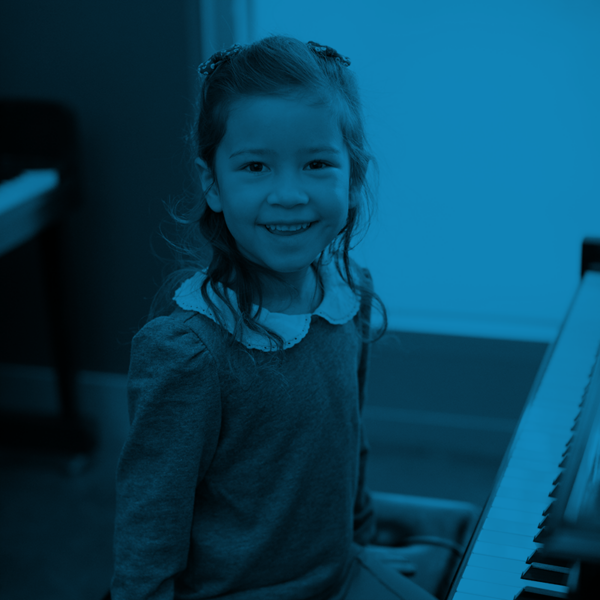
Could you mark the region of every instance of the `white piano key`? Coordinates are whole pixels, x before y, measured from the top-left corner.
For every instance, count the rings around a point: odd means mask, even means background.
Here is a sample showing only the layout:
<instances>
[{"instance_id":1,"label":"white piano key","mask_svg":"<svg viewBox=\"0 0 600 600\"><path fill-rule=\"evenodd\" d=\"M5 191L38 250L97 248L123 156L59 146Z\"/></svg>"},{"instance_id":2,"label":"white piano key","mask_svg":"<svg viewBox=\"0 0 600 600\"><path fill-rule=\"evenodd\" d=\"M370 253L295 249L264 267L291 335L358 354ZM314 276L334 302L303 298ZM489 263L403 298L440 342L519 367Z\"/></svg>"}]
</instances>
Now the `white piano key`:
<instances>
[{"instance_id":1,"label":"white piano key","mask_svg":"<svg viewBox=\"0 0 600 600\"><path fill-rule=\"evenodd\" d=\"M512 546L529 550L532 552L542 545L536 544L530 536L494 531L486 528L485 522L480 532L478 539L482 541L500 545Z\"/></svg>"},{"instance_id":2,"label":"white piano key","mask_svg":"<svg viewBox=\"0 0 600 600\"><path fill-rule=\"evenodd\" d=\"M572 424L566 422L564 432L560 434L553 432L519 432L517 438L519 440L526 438L527 444L535 444L535 447L542 448L556 448L565 445L572 434L571 430Z\"/></svg>"},{"instance_id":3,"label":"white piano key","mask_svg":"<svg viewBox=\"0 0 600 600\"><path fill-rule=\"evenodd\" d=\"M553 375L549 381L555 382L557 386L575 383L581 381L581 378L589 374L586 370L588 366L587 364L593 351L591 344L589 340L580 340L581 347L578 352L574 351L575 347L571 340L571 347L569 350L568 343L569 332L566 332L566 336L562 336L555 347L546 372L544 377L544 381L548 375Z\"/></svg>"},{"instance_id":4,"label":"white piano key","mask_svg":"<svg viewBox=\"0 0 600 600\"><path fill-rule=\"evenodd\" d=\"M540 487L539 482L535 481L528 481L508 476L502 478L502 486L505 488L520 489L526 491L530 491L535 493L539 492ZM548 478L548 486L545 491L550 491L553 479L552 475L556 476L559 472L558 469Z\"/></svg>"},{"instance_id":5,"label":"white piano key","mask_svg":"<svg viewBox=\"0 0 600 600\"><path fill-rule=\"evenodd\" d=\"M552 385L549 386L545 377L535 391L535 399L536 405L528 404L527 407L535 407L538 402L559 405L567 404L575 406L579 403L587 381L586 378L578 377L570 377L556 378ZM586 355L578 357L583 362L589 362L591 366L594 361L593 357ZM549 367L545 374L546 375L553 370L556 371L556 367Z\"/></svg>"},{"instance_id":6,"label":"white piano key","mask_svg":"<svg viewBox=\"0 0 600 600\"><path fill-rule=\"evenodd\" d=\"M564 365L564 373L569 374L577 374L582 368L581 362L576 362L580 354L590 347L591 342L590 337L589 324L584 323L580 325L572 321L569 330L565 330L558 341L554 350L552 358L555 362L559 363L562 369ZM577 348L577 352L572 351Z\"/></svg>"},{"instance_id":7,"label":"white piano key","mask_svg":"<svg viewBox=\"0 0 600 600\"><path fill-rule=\"evenodd\" d=\"M484 528L494 531L517 534L522 535L527 534L532 539L539 530L536 525L527 524L520 522L510 521L492 518L487 518Z\"/></svg>"},{"instance_id":8,"label":"white piano key","mask_svg":"<svg viewBox=\"0 0 600 600\"><path fill-rule=\"evenodd\" d=\"M518 440L525 437L529 440L536 440L543 436L552 440L553 446L556 448L558 444L564 449L565 446L572 434L571 428L575 422L572 420L560 427L556 426L553 428L547 426L543 427L539 426L524 426L519 432Z\"/></svg>"},{"instance_id":9,"label":"white piano key","mask_svg":"<svg viewBox=\"0 0 600 600\"><path fill-rule=\"evenodd\" d=\"M541 502L546 501L550 501L549 494L551 490L549 489L540 489L536 491L526 490L515 488L506 487L501 484L496 493L497 497L503 497L508 498L530 500Z\"/></svg>"},{"instance_id":10,"label":"white piano key","mask_svg":"<svg viewBox=\"0 0 600 600\"><path fill-rule=\"evenodd\" d=\"M558 592L568 593L568 587L559 585L535 581L525 580L521 579L521 574L507 571L503 572L495 570L476 567L467 566L463 574L463 580L470 580L489 584L492 589L497 585L516 588L519 592L524 587L528 585L534 586L541 589ZM496 597L501 598L506 597L502 595ZM504 594L504 590L499 590Z\"/></svg>"},{"instance_id":11,"label":"white piano key","mask_svg":"<svg viewBox=\"0 0 600 600\"><path fill-rule=\"evenodd\" d=\"M578 355L574 358L580 362L577 366L563 369L562 364L566 359L567 352L560 352L553 357L553 364L551 363L545 374L544 378L545 382L558 387L563 382L567 381L574 382L582 382L589 374L589 369L593 362L585 359ZM550 388L544 387L544 393Z\"/></svg>"},{"instance_id":12,"label":"white piano key","mask_svg":"<svg viewBox=\"0 0 600 600\"><path fill-rule=\"evenodd\" d=\"M527 470L541 474L546 473L554 474L559 472L561 462L563 458L562 453L548 453L548 456L543 458L533 458L522 451L517 451L517 454L511 454L506 468L523 470Z\"/></svg>"},{"instance_id":13,"label":"white piano key","mask_svg":"<svg viewBox=\"0 0 600 600\"><path fill-rule=\"evenodd\" d=\"M560 455L564 449L564 445L556 443L551 437L545 440L529 441L526 436L518 435L515 440L514 445L509 451L512 455L512 452L517 450L526 452L530 452L532 456L536 456L536 453L540 455L554 453ZM568 438L564 443L568 442Z\"/></svg>"},{"instance_id":14,"label":"white piano key","mask_svg":"<svg viewBox=\"0 0 600 600\"><path fill-rule=\"evenodd\" d=\"M546 398L537 396L534 400L530 410L532 412L526 412L523 416L526 423L533 422L546 423L553 426L558 421L569 422L574 421L580 409L580 396L575 400L551 401ZM545 414L546 418L542 419L539 415L540 413Z\"/></svg>"},{"instance_id":15,"label":"white piano key","mask_svg":"<svg viewBox=\"0 0 600 600\"><path fill-rule=\"evenodd\" d=\"M552 359L553 364L546 374L549 378L549 381L558 381L562 380L579 381L589 375L589 368L592 363L587 361L578 353L573 354L572 351L565 347L561 348L557 348Z\"/></svg>"},{"instance_id":16,"label":"white piano key","mask_svg":"<svg viewBox=\"0 0 600 600\"><path fill-rule=\"evenodd\" d=\"M473 548L473 552L495 557L519 560L525 563L530 554L534 551L530 549L482 541L478 535L477 541Z\"/></svg>"},{"instance_id":17,"label":"white piano key","mask_svg":"<svg viewBox=\"0 0 600 600\"><path fill-rule=\"evenodd\" d=\"M546 433L563 435L565 431L565 425L568 425L568 428L574 424L575 417L570 415L565 415L562 421L538 421L533 418L525 420L520 427L521 436L525 433L529 434L540 433Z\"/></svg>"},{"instance_id":18,"label":"white piano key","mask_svg":"<svg viewBox=\"0 0 600 600\"><path fill-rule=\"evenodd\" d=\"M457 592L452 596L453 600L489 600L489 596L484 596L476 595L468 593L461 592Z\"/></svg>"},{"instance_id":19,"label":"white piano key","mask_svg":"<svg viewBox=\"0 0 600 600\"><path fill-rule=\"evenodd\" d=\"M556 382L552 385L548 385L546 379L542 380L536 392L536 400L541 399L548 402L555 402L561 404L565 402L576 404L582 396L586 383L581 379L574 378ZM588 358L588 355L580 357L582 361L590 361L590 367L593 363L593 359Z\"/></svg>"},{"instance_id":20,"label":"white piano key","mask_svg":"<svg viewBox=\"0 0 600 600\"><path fill-rule=\"evenodd\" d=\"M565 399L558 400L551 402L546 399L538 397L534 404L531 407L523 416L527 421L531 420L533 421L553 423L557 421L564 425L564 420L572 418L575 419L579 411L579 399L570 402Z\"/></svg>"},{"instance_id":21,"label":"white piano key","mask_svg":"<svg viewBox=\"0 0 600 600\"><path fill-rule=\"evenodd\" d=\"M535 462L551 462L557 466L560 464L565 447L566 446L556 446L552 448L547 448L545 452L542 450L533 450L520 442L519 440L509 453L510 461L514 459L529 460Z\"/></svg>"},{"instance_id":22,"label":"white piano key","mask_svg":"<svg viewBox=\"0 0 600 600\"><path fill-rule=\"evenodd\" d=\"M518 499L498 497L493 498L492 507L521 511L522 512L532 514L539 515L540 519L542 518L542 514L550 504L550 499L542 501L535 501L527 499Z\"/></svg>"},{"instance_id":23,"label":"white piano key","mask_svg":"<svg viewBox=\"0 0 600 600\"><path fill-rule=\"evenodd\" d=\"M539 483L546 483L553 480L553 479L548 472L530 469L526 469L510 466L510 462L505 472L505 476L521 480L531 481ZM557 475L559 471L557 467Z\"/></svg>"},{"instance_id":24,"label":"white piano key","mask_svg":"<svg viewBox=\"0 0 600 600\"><path fill-rule=\"evenodd\" d=\"M539 513L523 512L518 510L504 509L492 505L488 513L487 518L497 519L519 523L536 527L543 518L541 510Z\"/></svg>"},{"instance_id":25,"label":"white piano key","mask_svg":"<svg viewBox=\"0 0 600 600\"><path fill-rule=\"evenodd\" d=\"M551 473L558 472L559 466L541 462L530 461L522 459L516 458L510 460L510 465L519 468L526 469L530 469L538 471L551 472Z\"/></svg>"},{"instance_id":26,"label":"white piano key","mask_svg":"<svg viewBox=\"0 0 600 600\"><path fill-rule=\"evenodd\" d=\"M473 552L470 556L467 564L470 566L478 567L516 573L521 574L526 566L525 561L504 558L495 556L491 556Z\"/></svg>"},{"instance_id":27,"label":"white piano key","mask_svg":"<svg viewBox=\"0 0 600 600\"><path fill-rule=\"evenodd\" d=\"M563 425L565 420L575 419L578 413L579 405L578 401L571 402L563 401L550 402L538 397L535 403L523 414L523 422L528 424L531 423L554 425L558 424Z\"/></svg>"},{"instance_id":28,"label":"white piano key","mask_svg":"<svg viewBox=\"0 0 600 600\"><path fill-rule=\"evenodd\" d=\"M515 595L519 593L524 586L509 586L498 583L483 582L463 577L458 585L457 590L461 592L483 595L485 597L494 598L498 600L514 600Z\"/></svg>"},{"instance_id":29,"label":"white piano key","mask_svg":"<svg viewBox=\"0 0 600 600\"><path fill-rule=\"evenodd\" d=\"M524 585L521 579L521 572L509 571L502 571L468 565L463 573L463 579L467 579L492 583L497 583L507 585L511 585L518 588L522 588Z\"/></svg>"},{"instance_id":30,"label":"white piano key","mask_svg":"<svg viewBox=\"0 0 600 600\"><path fill-rule=\"evenodd\" d=\"M553 355L548 366L549 368L546 375L556 375L557 380L568 380L572 381L579 380L580 377L588 375L586 362L581 360L581 352L588 354L591 348L589 340L583 338L577 334L573 335L573 332L565 331L556 345L553 351ZM580 352L573 352L576 343L580 345Z\"/></svg>"},{"instance_id":31,"label":"white piano key","mask_svg":"<svg viewBox=\"0 0 600 600\"><path fill-rule=\"evenodd\" d=\"M553 437L567 435L565 442L568 440L568 433L575 421L570 416L561 423L542 423L526 422L521 425L519 431L519 438L527 437L529 439L542 434L547 434Z\"/></svg>"},{"instance_id":32,"label":"white piano key","mask_svg":"<svg viewBox=\"0 0 600 600\"><path fill-rule=\"evenodd\" d=\"M552 436L561 436L566 434L568 437L568 432L575 422L575 417L568 416L564 418L563 423L553 423L551 422L543 423L531 421L524 421L520 427L519 432L520 437L527 436L528 439L538 435L548 434Z\"/></svg>"}]
</instances>

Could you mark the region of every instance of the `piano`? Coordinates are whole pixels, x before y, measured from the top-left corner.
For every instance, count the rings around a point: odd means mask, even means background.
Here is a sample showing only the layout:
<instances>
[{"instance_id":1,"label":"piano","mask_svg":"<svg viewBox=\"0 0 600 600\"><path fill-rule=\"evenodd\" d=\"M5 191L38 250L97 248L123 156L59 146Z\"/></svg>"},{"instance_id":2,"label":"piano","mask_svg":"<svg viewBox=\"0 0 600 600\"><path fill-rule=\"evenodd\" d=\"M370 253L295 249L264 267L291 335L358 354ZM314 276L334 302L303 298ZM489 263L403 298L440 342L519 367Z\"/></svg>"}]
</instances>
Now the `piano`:
<instances>
[{"instance_id":1,"label":"piano","mask_svg":"<svg viewBox=\"0 0 600 600\"><path fill-rule=\"evenodd\" d=\"M60 182L59 172L55 169L32 169L21 172L18 176L0 182L0 257L34 237L55 220L63 208L60 196L56 192Z\"/></svg>"},{"instance_id":2,"label":"piano","mask_svg":"<svg viewBox=\"0 0 600 600\"><path fill-rule=\"evenodd\" d=\"M69 340L67 334L68 318L64 311L64 289L62 285L63 275L61 268L62 253L60 248L61 236L60 224L70 206L69 191L73 186L70 182L63 182L59 168L18 168L5 179L5 170L0 168L0 258L33 239L38 238L45 288L45 299L48 306L52 347L60 398L59 412L55 415L39 415L26 413L21 410L0 410L0 450L39 452L43 455L50 452L61 458L66 457L67 461L64 465L68 474L75 475L81 473L88 464L98 438L95 424L81 415L78 405L75 382L75 372ZM6 163L2 159L0 167Z\"/></svg>"},{"instance_id":3,"label":"piano","mask_svg":"<svg viewBox=\"0 0 600 600\"><path fill-rule=\"evenodd\" d=\"M556 340L547 350L500 468L489 498L447 595L446 600L538 600L584 598L600 598L600 495L600 239L585 238L582 254L581 281Z\"/></svg>"}]
</instances>

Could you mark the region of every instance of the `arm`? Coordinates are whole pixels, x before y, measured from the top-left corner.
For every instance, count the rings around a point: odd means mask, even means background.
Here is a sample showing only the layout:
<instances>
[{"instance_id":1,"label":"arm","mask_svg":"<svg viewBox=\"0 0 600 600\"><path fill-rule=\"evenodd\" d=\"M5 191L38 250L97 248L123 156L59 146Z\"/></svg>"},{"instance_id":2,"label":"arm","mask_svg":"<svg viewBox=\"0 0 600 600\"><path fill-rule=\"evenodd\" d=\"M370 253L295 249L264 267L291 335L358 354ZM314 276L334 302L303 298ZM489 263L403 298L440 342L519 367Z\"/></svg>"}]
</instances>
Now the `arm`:
<instances>
[{"instance_id":1,"label":"arm","mask_svg":"<svg viewBox=\"0 0 600 600\"><path fill-rule=\"evenodd\" d=\"M149 323L133 339L128 385L130 431L119 460L116 479L117 503L114 544L115 568L111 589L113 600L172 599L174 594L174 576L186 568L197 481L203 477L215 451L220 427L219 390L213 363L205 347L192 331L168 318L160 318Z\"/></svg>"}]
</instances>

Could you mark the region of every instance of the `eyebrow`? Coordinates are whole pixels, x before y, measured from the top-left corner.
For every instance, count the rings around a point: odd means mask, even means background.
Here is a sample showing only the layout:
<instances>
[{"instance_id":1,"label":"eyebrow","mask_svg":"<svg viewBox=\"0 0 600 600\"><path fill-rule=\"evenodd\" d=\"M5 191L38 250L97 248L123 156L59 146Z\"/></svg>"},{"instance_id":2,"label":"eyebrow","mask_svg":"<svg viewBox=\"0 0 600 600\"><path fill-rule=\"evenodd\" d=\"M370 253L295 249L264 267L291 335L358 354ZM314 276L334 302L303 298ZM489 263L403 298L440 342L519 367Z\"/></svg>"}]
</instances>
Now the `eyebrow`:
<instances>
[{"instance_id":1,"label":"eyebrow","mask_svg":"<svg viewBox=\"0 0 600 600\"><path fill-rule=\"evenodd\" d=\"M244 149L233 153L230 158L243 154L270 155L274 155L278 153L270 149L257 148L255 149ZM337 148L330 146L320 146L318 147L313 147L300 150L299 153L308 153L329 152L331 153L340 154L340 152Z\"/></svg>"}]
</instances>

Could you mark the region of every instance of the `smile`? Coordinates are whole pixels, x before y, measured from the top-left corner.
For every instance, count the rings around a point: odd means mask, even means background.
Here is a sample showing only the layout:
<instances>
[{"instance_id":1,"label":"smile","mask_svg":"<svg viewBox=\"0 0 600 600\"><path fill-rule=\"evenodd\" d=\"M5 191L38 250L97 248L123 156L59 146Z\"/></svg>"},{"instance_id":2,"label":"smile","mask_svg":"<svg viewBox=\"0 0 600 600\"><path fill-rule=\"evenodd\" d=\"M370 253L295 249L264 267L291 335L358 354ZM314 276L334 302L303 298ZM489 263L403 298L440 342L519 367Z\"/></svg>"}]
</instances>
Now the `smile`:
<instances>
[{"instance_id":1,"label":"smile","mask_svg":"<svg viewBox=\"0 0 600 600\"><path fill-rule=\"evenodd\" d=\"M309 229L312 225L312 223L303 223L305 224L289 225L264 225L265 228L271 233L279 235L292 235L300 233Z\"/></svg>"}]
</instances>

